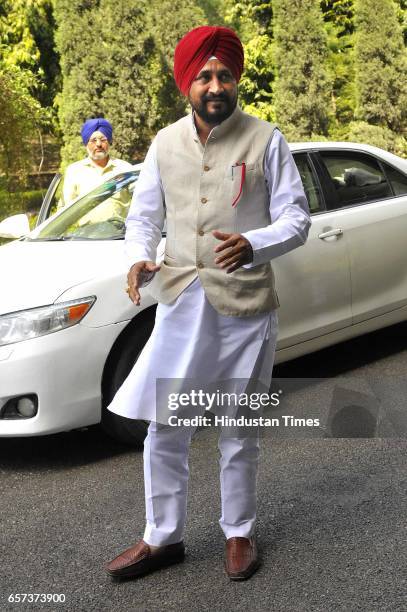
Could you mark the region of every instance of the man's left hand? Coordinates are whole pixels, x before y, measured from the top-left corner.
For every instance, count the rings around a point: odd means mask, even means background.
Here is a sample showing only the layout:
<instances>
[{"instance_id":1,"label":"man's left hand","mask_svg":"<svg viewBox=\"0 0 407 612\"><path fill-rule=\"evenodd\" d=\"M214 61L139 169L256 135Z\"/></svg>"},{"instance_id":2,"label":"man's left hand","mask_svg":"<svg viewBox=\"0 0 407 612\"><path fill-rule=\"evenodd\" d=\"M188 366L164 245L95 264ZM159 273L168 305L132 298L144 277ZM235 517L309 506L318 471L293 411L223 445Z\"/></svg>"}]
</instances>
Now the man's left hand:
<instances>
[{"instance_id":1,"label":"man's left hand","mask_svg":"<svg viewBox=\"0 0 407 612\"><path fill-rule=\"evenodd\" d=\"M226 269L226 273L228 274L234 271L243 265L253 261L253 251L250 243L243 235L236 233L225 233L215 230L212 233L215 238L223 242L214 249L215 253L225 252L215 259L215 264L222 268Z\"/></svg>"}]
</instances>

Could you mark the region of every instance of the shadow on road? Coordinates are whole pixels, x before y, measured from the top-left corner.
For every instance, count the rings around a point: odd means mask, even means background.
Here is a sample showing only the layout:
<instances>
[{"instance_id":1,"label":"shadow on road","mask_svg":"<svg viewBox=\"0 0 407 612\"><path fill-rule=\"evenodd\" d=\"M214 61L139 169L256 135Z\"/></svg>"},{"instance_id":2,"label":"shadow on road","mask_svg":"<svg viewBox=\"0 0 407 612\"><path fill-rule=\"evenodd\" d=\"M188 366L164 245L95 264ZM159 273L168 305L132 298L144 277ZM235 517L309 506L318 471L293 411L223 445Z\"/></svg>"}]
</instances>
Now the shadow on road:
<instances>
[{"instance_id":1,"label":"shadow on road","mask_svg":"<svg viewBox=\"0 0 407 612\"><path fill-rule=\"evenodd\" d=\"M93 463L117 455L139 452L135 449L115 441L108 436L97 425L82 430L78 430L45 436L26 438L0 438L0 469L5 470L25 469L34 470L70 468Z\"/></svg>"},{"instance_id":2,"label":"shadow on road","mask_svg":"<svg viewBox=\"0 0 407 612\"><path fill-rule=\"evenodd\" d=\"M371 364L376 361L407 350L407 321L368 334L324 349L289 362L276 365L273 372L274 378L328 378L343 375L361 367Z\"/></svg>"},{"instance_id":3,"label":"shadow on road","mask_svg":"<svg viewBox=\"0 0 407 612\"><path fill-rule=\"evenodd\" d=\"M407 360L397 354L406 353L407 347L407 322L399 324L347 341L286 363L276 365L273 371L272 390L287 388L286 397L293 393L294 401L299 393L308 398L308 406L322 397L331 398L327 404L327 416L324 438L356 438L405 437L407 433L406 413L405 409ZM355 388L364 381L365 389ZM386 364L385 359L394 357L392 361ZM374 367L375 362L379 362L380 367Z\"/></svg>"}]
</instances>

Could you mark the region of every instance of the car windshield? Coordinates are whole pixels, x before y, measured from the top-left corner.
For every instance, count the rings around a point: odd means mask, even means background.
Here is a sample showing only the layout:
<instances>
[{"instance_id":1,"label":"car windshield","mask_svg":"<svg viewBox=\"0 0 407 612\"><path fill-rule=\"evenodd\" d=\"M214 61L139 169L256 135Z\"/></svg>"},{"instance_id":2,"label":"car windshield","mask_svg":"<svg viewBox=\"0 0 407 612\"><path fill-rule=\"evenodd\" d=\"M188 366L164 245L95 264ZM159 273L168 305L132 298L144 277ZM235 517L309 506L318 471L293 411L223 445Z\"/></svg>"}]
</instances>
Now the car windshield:
<instances>
[{"instance_id":1,"label":"car windshield","mask_svg":"<svg viewBox=\"0 0 407 612\"><path fill-rule=\"evenodd\" d=\"M133 192L140 171L139 169L118 174L72 204L67 206L28 235L24 240L34 241L83 240L111 240L124 238L125 230L125 223Z\"/></svg>"}]
</instances>

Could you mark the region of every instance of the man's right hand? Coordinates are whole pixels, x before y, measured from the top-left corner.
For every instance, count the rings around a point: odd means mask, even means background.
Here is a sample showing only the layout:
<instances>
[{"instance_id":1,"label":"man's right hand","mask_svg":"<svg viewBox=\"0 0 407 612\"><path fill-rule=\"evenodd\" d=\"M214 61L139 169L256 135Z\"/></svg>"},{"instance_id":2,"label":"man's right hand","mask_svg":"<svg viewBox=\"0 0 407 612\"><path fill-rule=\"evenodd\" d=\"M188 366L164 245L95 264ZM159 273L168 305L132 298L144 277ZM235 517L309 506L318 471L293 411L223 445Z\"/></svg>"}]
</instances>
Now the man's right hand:
<instances>
[{"instance_id":1,"label":"man's right hand","mask_svg":"<svg viewBox=\"0 0 407 612\"><path fill-rule=\"evenodd\" d=\"M128 293L129 297L137 306L140 305L140 296L139 289L147 282L151 280L156 272L160 270L160 266L151 261L141 261L136 263L131 267L127 276L128 286L129 288Z\"/></svg>"}]
</instances>

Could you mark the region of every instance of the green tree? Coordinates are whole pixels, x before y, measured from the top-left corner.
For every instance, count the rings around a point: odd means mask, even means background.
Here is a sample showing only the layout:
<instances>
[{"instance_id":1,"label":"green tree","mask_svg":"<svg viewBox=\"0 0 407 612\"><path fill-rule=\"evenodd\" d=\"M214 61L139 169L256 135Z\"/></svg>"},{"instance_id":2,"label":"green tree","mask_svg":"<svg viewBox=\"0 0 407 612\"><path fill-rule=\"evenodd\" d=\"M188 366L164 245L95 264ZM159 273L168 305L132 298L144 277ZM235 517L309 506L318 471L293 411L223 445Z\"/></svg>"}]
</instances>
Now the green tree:
<instances>
[{"instance_id":1,"label":"green tree","mask_svg":"<svg viewBox=\"0 0 407 612\"><path fill-rule=\"evenodd\" d=\"M324 28L322 15L318 0L275 0L273 4L275 18L274 25L274 32L276 47L277 78L274 90L274 97L277 122L282 128L288 139L300 139L321 138L327 134L330 116L330 82L326 67L327 53L327 37Z\"/></svg>"},{"instance_id":2,"label":"green tree","mask_svg":"<svg viewBox=\"0 0 407 612\"><path fill-rule=\"evenodd\" d=\"M64 140L63 159L65 164L84 155L79 133L82 122L89 117L105 115L114 125L115 153L127 159L141 159L152 137L158 129L185 114L186 102L176 89L172 74L173 53L176 43L190 28L204 23L204 16L200 8L184 0L127 0L56 0L55 12L58 28L56 39L61 58L61 66L63 77L63 89L59 101L59 116Z\"/></svg>"},{"instance_id":3,"label":"green tree","mask_svg":"<svg viewBox=\"0 0 407 612\"><path fill-rule=\"evenodd\" d=\"M224 5L224 1L229 2L229 0L197 0L197 4L202 11L209 25L219 26L226 25L225 20L225 14L226 10Z\"/></svg>"},{"instance_id":4,"label":"green tree","mask_svg":"<svg viewBox=\"0 0 407 612\"><path fill-rule=\"evenodd\" d=\"M15 184L16 178L23 182L32 166L33 146L33 141L39 139L39 129L43 128L46 116L38 101L33 97L31 92L36 79L28 71L24 71L16 65L8 65L0 59L0 173L5 176L7 188L11 188L11 181Z\"/></svg>"},{"instance_id":5,"label":"green tree","mask_svg":"<svg viewBox=\"0 0 407 612\"><path fill-rule=\"evenodd\" d=\"M221 4L224 13L226 25L235 29L240 36L243 43L245 56L245 69L239 87L239 98L242 108L246 111L263 119L273 121L275 120L273 105L273 84L275 77L274 47L272 37L273 20L272 1L248 0L244 2L235 2L231 0L224 0Z\"/></svg>"},{"instance_id":6,"label":"green tree","mask_svg":"<svg viewBox=\"0 0 407 612\"><path fill-rule=\"evenodd\" d=\"M354 0L321 0L320 4L324 20L327 23L332 23L335 27L339 37L345 36L353 33L354 29Z\"/></svg>"},{"instance_id":7,"label":"green tree","mask_svg":"<svg viewBox=\"0 0 407 612\"><path fill-rule=\"evenodd\" d=\"M382 0L378 3L373 0L355 0L355 23L356 27L355 52L357 105L356 110L356 119L374 125L386 127L395 132L401 133L404 128L407 117L407 60L401 28L397 15L395 3L391 0Z\"/></svg>"},{"instance_id":8,"label":"green tree","mask_svg":"<svg viewBox=\"0 0 407 612\"><path fill-rule=\"evenodd\" d=\"M39 100L43 107L51 107L59 85L59 59L54 47L54 25L52 0L2 0L0 7L0 57L6 66L18 66L21 70L33 73L37 78L31 82L32 94Z\"/></svg>"},{"instance_id":9,"label":"green tree","mask_svg":"<svg viewBox=\"0 0 407 612\"><path fill-rule=\"evenodd\" d=\"M354 116L356 101L354 63L354 0L321 0L321 8L324 20L328 46L327 68L331 84L331 123L329 131L331 137L341 139L346 134L347 126Z\"/></svg>"},{"instance_id":10,"label":"green tree","mask_svg":"<svg viewBox=\"0 0 407 612\"><path fill-rule=\"evenodd\" d=\"M238 32L245 44L258 35L262 35L266 34L272 39L273 17L272 1L256 0L246 0L239 2L232 0L221 0L221 6L227 24Z\"/></svg>"},{"instance_id":11,"label":"green tree","mask_svg":"<svg viewBox=\"0 0 407 612\"><path fill-rule=\"evenodd\" d=\"M273 85L275 77L275 70L274 47L268 35L264 34L258 34L244 45L245 57L245 67L243 75L239 85L239 98L241 106L245 111L262 119L269 121L275 121L275 115L273 103Z\"/></svg>"},{"instance_id":12,"label":"green tree","mask_svg":"<svg viewBox=\"0 0 407 612\"><path fill-rule=\"evenodd\" d=\"M398 19L402 29L403 35L404 44L407 45L407 0L396 0L397 6L397 13Z\"/></svg>"}]
</instances>

